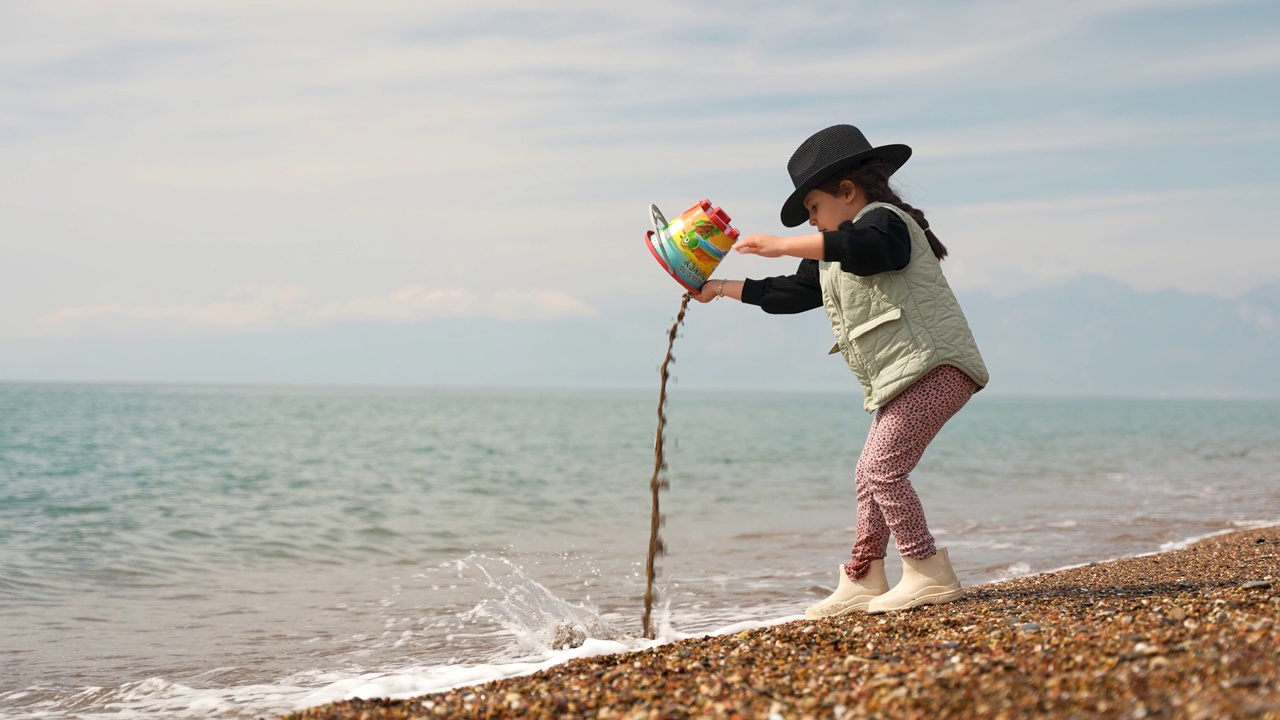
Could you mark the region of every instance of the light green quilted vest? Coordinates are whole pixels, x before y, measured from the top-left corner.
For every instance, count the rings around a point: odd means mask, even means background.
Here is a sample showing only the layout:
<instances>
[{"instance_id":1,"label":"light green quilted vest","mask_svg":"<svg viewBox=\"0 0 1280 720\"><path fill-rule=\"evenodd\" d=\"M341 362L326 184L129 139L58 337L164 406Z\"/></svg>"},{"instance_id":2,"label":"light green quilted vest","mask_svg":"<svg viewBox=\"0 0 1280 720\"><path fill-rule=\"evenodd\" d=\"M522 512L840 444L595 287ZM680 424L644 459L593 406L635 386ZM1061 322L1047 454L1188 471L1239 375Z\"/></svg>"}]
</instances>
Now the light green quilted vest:
<instances>
[{"instance_id":1,"label":"light green quilted vest","mask_svg":"<svg viewBox=\"0 0 1280 720\"><path fill-rule=\"evenodd\" d=\"M990 378L965 317L942 272L923 231L910 215L893 205L876 202L859 211L858 218L874 208L885 207L903 218L911 234L911 260L905 269L863 277L842 271L839 263L820 262L820 274L823 302L837 340L830 353L841 352L864 389L864 408L869 412L878 409L934 368L948 363L962 370L982 388Z\"/></svg>"}]
</instances>

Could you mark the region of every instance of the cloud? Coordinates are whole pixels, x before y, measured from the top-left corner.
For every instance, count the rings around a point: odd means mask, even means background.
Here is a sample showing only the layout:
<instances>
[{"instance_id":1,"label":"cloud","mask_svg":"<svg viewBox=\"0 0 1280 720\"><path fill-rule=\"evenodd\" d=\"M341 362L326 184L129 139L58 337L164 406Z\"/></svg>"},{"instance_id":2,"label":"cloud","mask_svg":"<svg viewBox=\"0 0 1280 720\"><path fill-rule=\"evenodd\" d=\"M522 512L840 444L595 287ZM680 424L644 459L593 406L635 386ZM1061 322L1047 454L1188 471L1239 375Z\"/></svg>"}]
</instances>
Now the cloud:
<instances>
[{"instance_id":1,"label":"cloud","mask_svg":"<svg viewBox=\"0 0 1280 720\"><path fill-rule=\"evenodd\" d=\"M1276 327L1276 319L1269 309L1248 303L1239 303L1234 309L1236 315L1244 322L1264 330L1269 330Z\"/></svg>"},{"instance_id":2,"label":"cloud","mask_svg":"<svg viewBox=\"0 0 1280 720\"><path fill-rule=\"evenodd\" d=\"M1153 62L1142 69L1143 74L1158 78L1185 82L1195 80L1211 79L1224 76L1243 76L1272 73L1280 69L1280 46L1272 35L1258 40L1246 39L1227 44L1194 49L1174 57Z\"/></svg>"},{"instance_id":3,"label":"cloud","mask_svg":"<svg viewBox=\"0 0 1280 720\"><path fill-rule=\"evenodd\" d=\"M436 319L476 317L487 317L505 320L552 320L565 317L594 316L596 311L570 294L556 290L504 290L483 296L458 288L431 290L421 286L408 286L390 294L352 299L344 302L321 305L309 314L317 320L330 321L372 320L394 322L412 322Z\"/></svg>"},{"instance_id":4,"label":"cloud","mask_svg":"<svg viewBox=\"0 0 1280 720\"><path fill-rule=\"evenodd\" d=\"M530 318L572 313L610 296L663 297L672 283L654 269L639 240L649 202L677 210L704 196L724 205L744 232L778 232L777 204L788 188L784 161L800 139L828 122L856 122L876 142L906 142L920 154L901 175L914 200L931 209L963 199L1095 194L1230 178L1273 185L1277 123L1258 92L1215 81L1275 72L1275 52L1258 38L1270 17L1263 4L1209 0L935 1L680 2L661 0L643 6L554 0L545 3L382 0L357 5L329 0L68 1L8 4L0 12L0 335L15 336L43 327L251 328L260 331L357 317L382 322L473 313ZM998 277L1047 278L1040 255L1011 255L992 253ZM1170 283L1203 287L1207 276L1175 258L1165 268ZM1063 246L1061 268L1090 268L1089 242ZM1156 223L1177 247L1191 247L1198 224ZM1182 176L1146 161L1200 149ZM573 288L573 295L491 294L485 287L528 287ZM993 282L981 256L956 253L975 281ZM747 259L734 258L725 273L757 272ZM257 288L251 296L219 297L230 286ZM275 281L314 292L295 298ZM1267 255L1261 240L1246 240L1247 251ZM1238 282L1217 272L1221 294ZM1250 16L1258 29L1237 32Z\"/></svg>"},{"instance_id":5,"label":"cloud","mask_svg":"<svg viewBox=\"0 0 1280 720\"><path fill-rule=\"evenodd\" d=\"M1280 231L1275 228L1271 201L1280 191L1280 186L1253 186L1072 197L1056 200L983 203L938 208L929 212L931 223L952 252L944 266L954 286L1008 294L1086 274L1103 274L1145 292L1174 287L1184 291L1234 297L1275 279L1275 268L1280 267Z\"/></svg>"},{"instance_id":6,"label":"cloud","mask_svg":"<svg viewBox=\"0 0 1280 720\"><path fill-rule=\"evenodd\" d=\"M696 8L671 1L646 10L568 2L543 3L536 13L511 3L377 3L378 12L333 2L310 3L300 18L298 4L132 2L106 9L91 2L72 2L55 10L26 4L0 32L0 121L22 135L55 139L110 170L106 176L148 187L296 189L399 177L442 177L499 172L526 177L560 167L588 168L590 178L617 176L631 155L717 157L730 170L776 165L778 149L813 129L815 115L795 110L837 92L857 102L862 123L893 122L914 95L1026 85L1048 88L1078 80L1082 62L1116 68L1163 62L1146 50L1103 45L1068 63L1045 47L1114 16L1222 2L1084 1L1052 4L983 0L955 5L915 2L873 16L862 3L806 3L750 8L715 2ZM1248 72L1248 53L1240 61L1196 64L1200 74ZM1090 72L1091 83L1151 82L1125 72ZM668 175L699 167L666 166ZM617 152L619 162L591 162ZM129 22L104 22L123 13ZM704 21L715 15L715 33Z\"/></svg>"},{"instance_id":7,"label":"cloud","mask_svg":"<svg viewBox=\"0 0 1280 720\"><path fill-rule=\"evenodd\" d=\"M1035 118L1016 122L986 123L972 128L954 128L917 135L911 142L917 157L946 159L1006 155L1019 155L1087 149L1160 147L1174 145L1202 147L1280 141L1280 125L1273 122L1247 123L1227 118L1173 118L1101 117L1081 112L1068 115Z\"/></svg>"},{"instance_id":8,"label":"cloud","mask_svg":"<svg viewBox=\"0 0 1280 720\"><path fill-rule=\"evenodd\" d=\"M62 329L74 328L101 321L122 320L138 324L172 324L223 330L264 329L279 319L306 312L300 301L308 294L305 289L294 287L268 287L255 288L232 288L227 291L222 300L200 304L156 305L126 305L114 303L64 308L48 314L43 320L50 327Z\"/></svg>"},{"instance_id":9,"label":"cloud","mask_svg":"<svg viewBox=\"0 0 1280 720\"><path fill-rule=\"evenodd\" d=\"M58 335L73 335L83 332L109 333L117 330L135 333L184 334L260 333L349 322L411 323L435 320L485 317L516 321L541 320L597 315L595 310L573 296L558 290L501 291L486 297L461 288L429 289L415 284L384 295L353 298L342 302L310 303L306 288L282 286L237 287L227 290L222 299L204 303L126 305L115 303L62 308L40 318L44 329Z\"/></svg>"}]
</instances>

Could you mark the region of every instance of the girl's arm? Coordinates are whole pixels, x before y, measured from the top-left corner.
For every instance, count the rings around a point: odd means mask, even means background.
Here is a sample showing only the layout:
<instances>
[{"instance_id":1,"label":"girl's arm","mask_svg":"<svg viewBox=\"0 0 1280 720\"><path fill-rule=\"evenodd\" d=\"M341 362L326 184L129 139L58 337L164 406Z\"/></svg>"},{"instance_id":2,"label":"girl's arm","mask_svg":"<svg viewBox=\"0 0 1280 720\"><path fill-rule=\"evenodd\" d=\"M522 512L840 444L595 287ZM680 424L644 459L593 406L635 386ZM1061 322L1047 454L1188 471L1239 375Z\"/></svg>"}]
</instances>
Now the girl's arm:
<instances>
[{"instance_id":1,"label":"girl's arm","mask_svg":"<svg viewBox=\"0 0 1280 720\"><path fill-rule=\"evenodd\" d=\"M786 237L763 234L748 235L742 238L733 246L738 253L757 255L772 258L785 255L805 259L824 260L824 237L822 233L813 233L805 235Z\"/></svg>"},{"instance_id":2,"label":"girl's arm","mask_svg":"<svg viewBox=\"0 0 1280 720\"><path fill-rule=\"evenodd\" d=\"M842 270L860 276L871 276L882 272L901 270L909 264L911 249L911 236L906 224L895 214L886 208L877 208L863 215L857 222L845 221L836 230L799 236L750 235L739 240L733 247L740 253L774 257L785 255L840 263Z\"/></svg>"},{"instance_id":3,"label":"girl's arm","mask_svg":"<svg viewBox=\"0 0 1280 720\"><path fill-rule=\"evenodd\" d=\"M772 277L761 280L748 279L744 281L711 279L692 297L704 303L720 297L722 289L725 296L740 300L744 303L758 306L768 314L792 314L810 310L822 306L822 293L819 278L817 261L805 259L801 261L795 273L791 275Z\"/></svg>"},{"instance_id":4,"label":"girl's arm","mask_svg":"<svg viewBox=\"0 0 1280 720\"><path fill-rule=\"evenodd\" d=\"M902 270L909 264L911 257L911 236L908 227L900 217L885 208L878 208L867 213L856 222L845 221L835 230L824 233L824 260L838 263L843 271L860 276L870 276L885 272Z\"/></svg>"}]
</instances>

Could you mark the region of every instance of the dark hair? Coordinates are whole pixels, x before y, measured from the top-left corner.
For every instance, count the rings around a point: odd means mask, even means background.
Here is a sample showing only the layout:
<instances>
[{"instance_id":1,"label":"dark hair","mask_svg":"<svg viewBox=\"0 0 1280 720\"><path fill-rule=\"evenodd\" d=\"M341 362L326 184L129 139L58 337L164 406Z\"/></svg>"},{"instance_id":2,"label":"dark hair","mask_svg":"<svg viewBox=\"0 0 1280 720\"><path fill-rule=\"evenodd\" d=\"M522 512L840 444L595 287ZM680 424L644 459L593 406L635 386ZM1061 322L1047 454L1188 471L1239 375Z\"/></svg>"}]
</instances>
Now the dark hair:
<instances>
[{"instance_id":1,"label":"dark hair","mask_svg":"<svg viewBox=\"0 0 1280 720\"><path fill-rule=\"evenodd\" d=\"M923 211L912 206L901 199L890 184L890 170L880 162L873 163L848 167L836 172L828 179L814 188L838 197L840 184L845 180L849 180L865 195L868 202L881 202L894 205L911 216L924 231L930 246L936 258L941 261L949 253L931 229Z\"/></svg>"}]
</instances>

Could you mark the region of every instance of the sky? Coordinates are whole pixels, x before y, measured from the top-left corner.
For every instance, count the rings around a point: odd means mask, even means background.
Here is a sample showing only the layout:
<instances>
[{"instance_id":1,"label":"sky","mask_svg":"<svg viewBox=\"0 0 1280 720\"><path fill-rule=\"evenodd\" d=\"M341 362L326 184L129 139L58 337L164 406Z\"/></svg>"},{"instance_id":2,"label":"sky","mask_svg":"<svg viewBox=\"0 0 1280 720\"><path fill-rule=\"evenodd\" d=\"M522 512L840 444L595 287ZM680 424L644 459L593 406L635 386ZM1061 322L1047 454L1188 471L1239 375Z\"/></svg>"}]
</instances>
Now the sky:
<instances>
[{"instance_id":1,"label":"sky","mask_svg":"<svg viewBox=\"0 0 1280 720\"><path fill-rule=\"evenodd\" d=\"M1231 299L1280 277L1280 4L1266 0L905 0L897 2L453 2L205 1L2 0L0 4L0 352L37 345L52 357L91 337L143 345L168 338L272 335L365 324L406 326L470 319L538 323L678 300L680 290L643 248L650 202L673 216L704 197L724 207L742 233L782 233L777 212L791 189L785 161L806 136L836 122L860 126L873 144L906 143L916 152L895 178L904 198L923 209L952 254L944 267L956 292L1014 293L1099 274L1144 292L1168 288ZM729 279L788 273L794 262L734 255L716 273Z\"/></svg>"}]
</instances>

